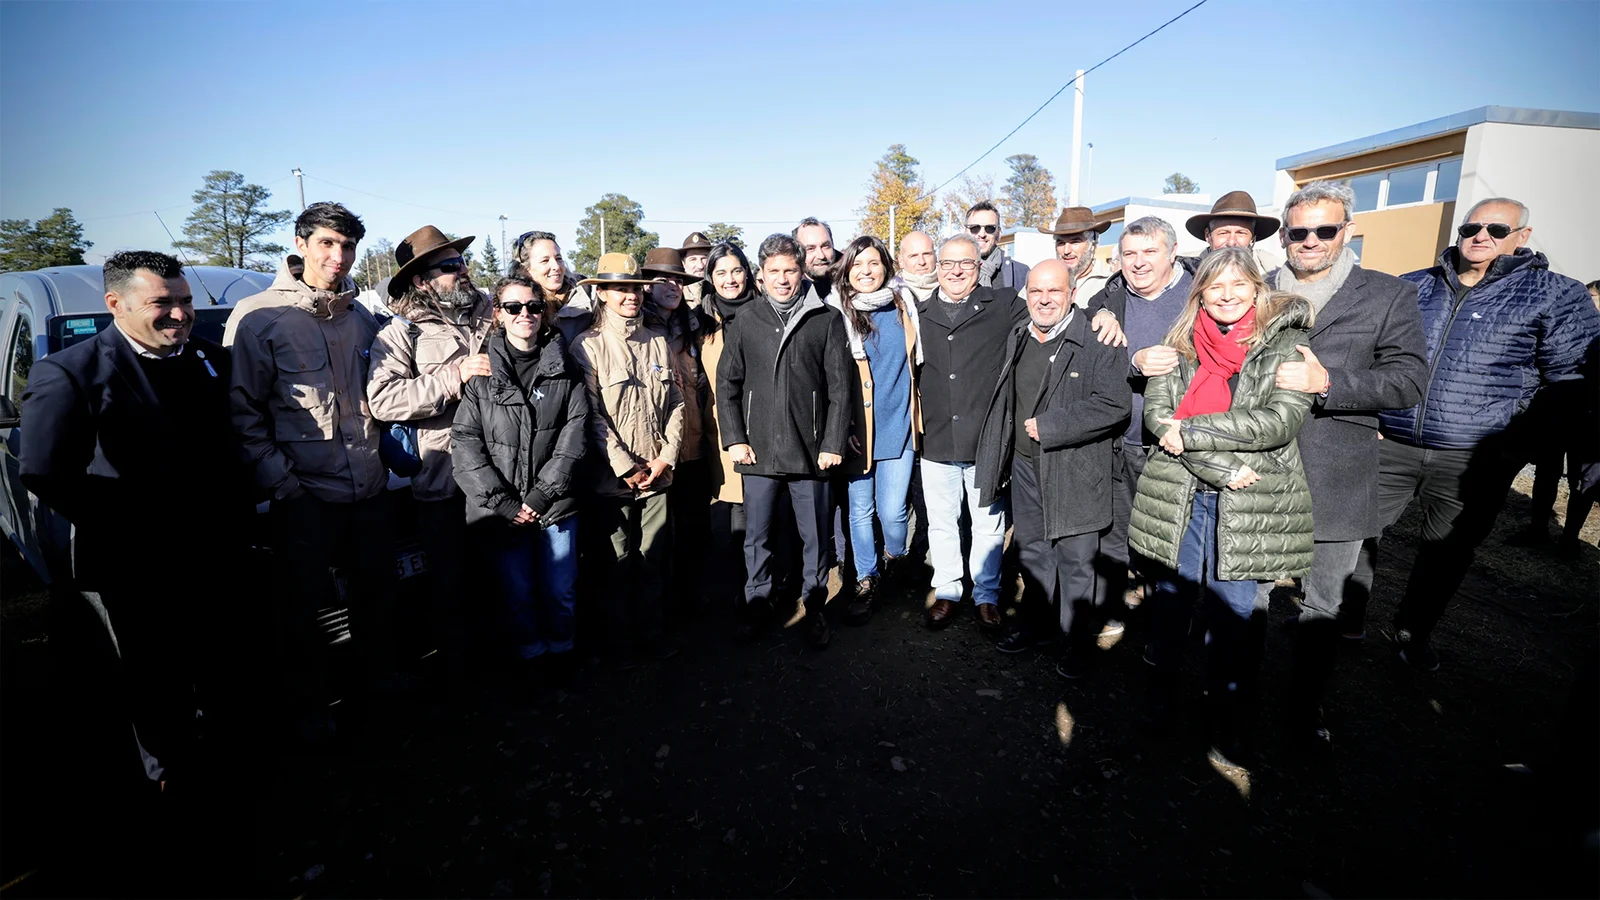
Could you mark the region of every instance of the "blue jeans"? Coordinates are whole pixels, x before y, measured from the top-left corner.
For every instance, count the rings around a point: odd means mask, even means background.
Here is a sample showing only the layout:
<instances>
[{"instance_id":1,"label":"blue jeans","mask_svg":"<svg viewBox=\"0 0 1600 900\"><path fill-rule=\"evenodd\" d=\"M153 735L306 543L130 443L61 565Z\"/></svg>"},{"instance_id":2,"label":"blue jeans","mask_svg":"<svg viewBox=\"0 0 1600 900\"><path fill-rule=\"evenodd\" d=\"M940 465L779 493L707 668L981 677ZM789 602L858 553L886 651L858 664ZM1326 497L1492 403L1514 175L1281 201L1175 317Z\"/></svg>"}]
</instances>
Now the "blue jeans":
<instances>
[{"instance_id":1,"label":"blue jeans","mask_svg":"<svg viewBox=\"0 0 1600 900\"><path fill-rule=\"evenodd\" d=\"M909 538L907 501L915 459L914 452L909 445L899 458L875 461L871 472L849 478L848 486L848 522L857 578L877 577L879 573L874 526L874 517L881 523L885 554L891 557L902 557L907 551Z\"/></svg>"},{"instance_id":2,"label":"blue jeans","mask_svg":"<svg viewBox=\"0 0 1600 900\"><path fill-rule=\"evenodd\" d=\"M1250 658L1248 626L1257 601L1257 581L1222 581L1215 578L1218 561L1217 516L1218 493L1196 492L1188 524L1180 539L1177 571L1151 565L1155 589L1151 599L1152 641L1152 661L1162 669L1174 669L1180 660L1197 595L1201 598L1210 656L1210 679L1233 690L1248 667L1242 663Z\"/></svg>"},{"instance_id":3,"label":"blue jeans","mask_svg":"<svg viewBox=\"0 0 1600 900\"><path fill-rule=\"evenodd\" d=\"M1004 501L999 499L989 506L982 506L975 482L975 464L934 462L925 458L921 462L922 488L928 516L929 553L933 569L932 584L936 598L959 602L963 594L963 565L959 525L962 505L965 500L971 521L971 546L967 563L973 579L973 599L978 604L997 604L1006 523Z\"/></svg>"},{"instance_id":4,"label":"blue jeans","mask_svg":"<svg viewBox=\"0 0 1600 900\"><path fill-rule=\"evenodd\" d=\"M548 653L562 653L572 650L578 561L576 540L577 516L571 516L548 528L537 525L516 526L508 525L499 533L493 559L501 597L502 613L514 651L524 660Z\"/></svg>"}]
</instances>

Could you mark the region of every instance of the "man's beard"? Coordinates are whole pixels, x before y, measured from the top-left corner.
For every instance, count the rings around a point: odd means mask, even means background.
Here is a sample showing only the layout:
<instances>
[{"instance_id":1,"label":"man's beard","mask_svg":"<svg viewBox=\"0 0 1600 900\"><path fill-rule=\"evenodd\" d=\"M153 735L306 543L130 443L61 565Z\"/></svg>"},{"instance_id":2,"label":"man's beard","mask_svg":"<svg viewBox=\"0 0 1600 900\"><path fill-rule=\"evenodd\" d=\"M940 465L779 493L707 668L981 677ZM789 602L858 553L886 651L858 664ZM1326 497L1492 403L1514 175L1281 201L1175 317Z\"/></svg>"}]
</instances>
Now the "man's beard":
<instances>
[{"instance_id":1,"label":"man's beard","mask_svg":"<svg viewBox=\"0 0 1600 900\"><path fill-rule=\"evenodd\" d=\"M427 288L430 299L439 309L444 316L459 324L465 321L470 315L471 311L479 301L480 295L468 277L464 275L457 280L455 289L448 291L440 291L431 287Z\"/></svg>"},{"instance_id":2,"label":"man's beard","mask_svg":"<svg viewBox=\"0 0 1600 900\"><path fill-rule=\"evenodd\" d=\"M1298 263L1293 254L1289 254L1290 268L1298 274L1313 274L1324 271L1334 266L1342 254L1344 247L1342 243L1338 248L1331 248L1322 258L1321 262L1314 264L1308 268L1299 268Z\"/></svg>"}]
</instances>

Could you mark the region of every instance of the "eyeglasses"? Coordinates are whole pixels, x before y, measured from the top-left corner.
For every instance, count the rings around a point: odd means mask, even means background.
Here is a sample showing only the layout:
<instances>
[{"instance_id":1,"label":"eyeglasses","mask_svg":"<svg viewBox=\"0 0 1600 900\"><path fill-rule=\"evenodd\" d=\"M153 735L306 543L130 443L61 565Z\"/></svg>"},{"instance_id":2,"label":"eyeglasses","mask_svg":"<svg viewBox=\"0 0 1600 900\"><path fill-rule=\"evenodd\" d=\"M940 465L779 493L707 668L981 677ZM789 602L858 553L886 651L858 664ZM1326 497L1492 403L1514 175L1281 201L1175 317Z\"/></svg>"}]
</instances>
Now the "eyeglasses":
<instances>
[{"instance_id":1,"label":"eyeglasses","mask_svg":"<svg viewBox=\"0 0 1600 900\"><path fill-rule=\"evenodd\" d=\"M1496 240L1503 240L1513 233L1522 229L1501 223L1481 223L1471 222L1465 223L1458 227L1458 234L1463 239L1470 239L1477 235L1481 230L1487 230L1490 236Z\"/></svg>"},{"instance_id":2,"label":"eyeglasses","mask_svg":"<svg viewBox=\"0 0 1600 900\"><path fill-rule=\"evenodd\" d=\"M968 225L967 230L972 234L986 233L990 235L994 235L998 233L999 229L999 225Z\"/></svg>"},{"instance_id":3,"label":"eyeglasses","mask_svg":"<svg viewBox=\"0 0 1600 900\"><path fill-rule=\"evenodd\" d=\"M978 264L977 260L971 259L946 259L938 262L938 266L941 270L948 271L952 271L958 267L962 270L967 271L971 271L978 268Z\"/></svg>"},{"instance_id":4,"label":"eyeglasses","mask_svg":"<svg viewBox=\"0 0 1600 900\"><path fill-rule=\"evenodd\" d=\"M1302 227L1290 227L1286 231L1290 243L1302 243L1313 232L1320 241L1330 241L1343 229L1351 223L1346 222L1336 225L1321 225L1314 228Z\"/></svg>"},{"instance_id":5,"label":"eyeglasses","mask_svg":"<svg viewBox=\"0 0 1600 900\"><path fill-rule=\"evenodd\" d=\"M460 257L444 260L433 264L428 267L429 270L436 270L445 273L458 273L464 270L466 266L464 259Z\"/></svg>"},{"instance_id":6,"label":"eyeglasses","mask_svg":"<svg viewBox=\"0 0 1600 900\"><path fill-rule=\"evenodd\" d=\"M542 302L513 302L496 303L496 308L501 309L514 318L520 315L526 310L529 316L536 316L543 315L547 306Z\"/></svg>"}]
</instances>

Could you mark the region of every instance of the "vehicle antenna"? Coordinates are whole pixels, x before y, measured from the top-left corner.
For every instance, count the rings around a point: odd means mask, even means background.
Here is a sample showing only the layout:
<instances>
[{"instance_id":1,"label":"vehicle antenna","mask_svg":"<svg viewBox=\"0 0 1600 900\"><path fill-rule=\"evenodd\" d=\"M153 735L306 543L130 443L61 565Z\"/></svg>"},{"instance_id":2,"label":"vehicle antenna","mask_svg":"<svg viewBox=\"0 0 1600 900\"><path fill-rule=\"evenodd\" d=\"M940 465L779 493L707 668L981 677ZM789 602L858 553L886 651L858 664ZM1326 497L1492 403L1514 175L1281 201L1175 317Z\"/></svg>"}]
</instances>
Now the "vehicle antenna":
<instances>
[{"instance_id":1,"label":"vehicle antenna","mask_svg":"<svg viewBox=\"0 0 1600 900\"><path fill-rule=\"evenodd\" d=\"M153 212L172 242L173 247L178 251L183 260L185 266L194 272L196 280L205 292L212 306L222 305L205 285L197 269L191 264L182 250L177 244L175 237L157 212Z\"/></svg>"}]
</instances>

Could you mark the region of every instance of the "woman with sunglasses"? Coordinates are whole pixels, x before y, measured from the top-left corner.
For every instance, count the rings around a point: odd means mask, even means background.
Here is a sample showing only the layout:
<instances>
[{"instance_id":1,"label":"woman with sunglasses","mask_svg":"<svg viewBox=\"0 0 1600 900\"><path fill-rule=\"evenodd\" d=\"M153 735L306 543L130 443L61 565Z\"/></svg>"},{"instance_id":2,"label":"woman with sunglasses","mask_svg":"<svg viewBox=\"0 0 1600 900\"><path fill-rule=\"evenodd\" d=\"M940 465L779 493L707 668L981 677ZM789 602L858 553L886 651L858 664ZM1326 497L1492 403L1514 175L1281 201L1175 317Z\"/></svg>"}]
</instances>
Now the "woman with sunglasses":
<instances>
[{"instance_id":1,"label":"woman with sunglasses","mask_svg":"<svg viewBox=\"0 0 1600 900\"><path fill-rule=\"evenodd\" d=\"M555 235L549 232L536 230L523 233L516 242L511 265L511 273L524 275L532 280L541 290L548 306L547 318L561 333L569 347L575 345L578 337L594 324L594 298L568 269Z\"/></svg>"},{"instance_id":2,"label":"woman with sunglasses","mask_svg":"<svg viewBox=\"0 0 1600 900\"><path fill-rule=\"evenodd\" d=\"M451 433L455 479L467 496L468 545L485 553L497 588L496 617L518 658L528 660L548 655L565 661L573 646L578 554L576 540L578 502L574 478L585 449L589 401L559 333L550 324L540 287L524 275L511 275L497 282L493 292L495 325L486 344L490 362L490 376L466 381Z\"/></svg>"},{"instance_id":3,"label":"woman with sunglasses","mask_svg":"<svg viewBox=\"0 0 1600 900\"><path fill-rule=\"evenodd\" d=\"M1308 574L1313 550L1311 496L1295 440L1314 396L1276 386L1278 365L1301 357L1295 346L1307 342L1313 315L1309 304L1299 296L1270 293L1249 249L1232 247L1212 250L1201 263L1187 301L1163 342L1180 357L1176 370L1151 379L1145 390L1144 421L1151 434L1159 435L1138 485L1130 527L1130 547L1152 563L1157 588L1148 602L1153 634L1145 659L1159 671L1158 715L1163 718L1174 710L1177 674L1197 594L1202 599L1208 649L1206 688L1214 765L1232 767L1241 762L1241 694L1254 694L1264 631L1252 627L1259 582Z\"/></svg>"},{"instance_id":4,"label":"woman with sunglasses","mask_svg":"<svg viewBox=\"0 0 1600 900\"><path fill-rule=\"evenodd\" d=\"M879 582L888 578L909 550L907 502L915 458L916 387L914 373L918 358L918 324L915 306L888 285L895 268L885 245L875 236L860 236L850 243L834 266L834 292L826 301L842 311L859 384L849 447L855 455L846 463L848 528L856 574L855 598L846 610L846 621L859 625L869 621L879 601ZM880 527L884 544L881 565L875 536Z\"/></svg>"}]
</instances>

